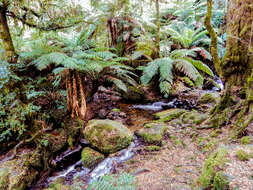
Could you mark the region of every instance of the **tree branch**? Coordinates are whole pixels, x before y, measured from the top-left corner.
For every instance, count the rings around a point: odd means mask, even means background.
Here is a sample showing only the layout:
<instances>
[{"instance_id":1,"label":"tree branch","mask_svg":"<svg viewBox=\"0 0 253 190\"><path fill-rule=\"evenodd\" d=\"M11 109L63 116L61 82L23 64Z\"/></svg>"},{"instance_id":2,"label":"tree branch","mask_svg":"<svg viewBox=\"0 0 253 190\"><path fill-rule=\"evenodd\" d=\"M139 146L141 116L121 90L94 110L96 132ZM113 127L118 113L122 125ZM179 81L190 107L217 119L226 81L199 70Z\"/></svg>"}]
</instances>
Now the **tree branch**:
<instances>
[{"instance_id":1,"label":"tree branch","mask_svg":"<svg viewBox=\"0 0 253 190\"><path fill-rule=\"evenodd\" d=\"M210 51L210 52L212 56L214 65L217 72L220 76L222 76L221 61L218 54L218 40L217 35L214 29L211 24L212 14L212 0L207 0L207 13L205 18L205 22L204 23L207 30L208 31L211 38Z\"/></svg>"},{"instance_id":2,"label":"tree branch","mask_svg":"<svg viewBox=\"0 0 253 190\"><path fill-rule=\"evenodd\" d=\"M84 22L88 24L92 24L92 22L85 21L83 20L79 20L72 23L68 25L61 25L54 23L50 24L52 25L45 26L41 26L37 24L27 21L26 18L22 17L19 16L10 11L7 11L7 16L14 18L20 21L24 24L30 27L40 29L38 30L49 31L55 31L57 30L69 28L81 23Z\"/></svg>"}]
</instances>

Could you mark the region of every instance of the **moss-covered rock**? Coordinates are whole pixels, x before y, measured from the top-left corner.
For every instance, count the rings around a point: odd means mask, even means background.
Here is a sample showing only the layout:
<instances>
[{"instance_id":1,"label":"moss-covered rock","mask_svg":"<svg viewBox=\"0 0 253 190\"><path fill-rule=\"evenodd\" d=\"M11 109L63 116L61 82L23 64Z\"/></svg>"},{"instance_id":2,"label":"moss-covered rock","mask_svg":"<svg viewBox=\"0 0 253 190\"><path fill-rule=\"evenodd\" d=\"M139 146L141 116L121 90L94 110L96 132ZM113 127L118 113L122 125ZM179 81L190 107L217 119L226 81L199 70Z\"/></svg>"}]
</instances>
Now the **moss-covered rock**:
<instances>
[{"instance_id":1,"label":"moss-covered rock","mask_svg":"<svg viewBox=\"0 0 253 190\"><path fill-rule=\"evenodd\" d=\"M155 114L155 117L161 121L165 121L164 122L172 120L177 118L183 114L183 113L188 112L184 109L179 109L175 108L177 109L171 109L159 112Z\"/></svg>"},{"instance_id":2,"label":"moss-covered rock","mask_svg":"<svg viewBox=\"0 0 253 190\"><path fill-rule=\"evenodd\" d=\"M91 169L92 168L104 159L104 155L88 147L87 147L83 149L82 154L82 162L85 168L86 167Z\"/></svg>"},{"instance_id":3,"label":"moss-covered rock","mask_svg":"<svg viewBox=\"0 0 253 190\"><path fill-rule=\"evenodd\" d=\"M209 92L207 93L206 93L200 96L200 97L197 101L198 105L205 104L210 104L214 105L218 103L220 99L220 96L218 92Z\"/></svg>"},{"instance_id":4,"label":"moss-covered rock","mask_svg":"<svg viewBox=\"0 0 253 190\"><path fill-rule=\"evenodd\" d=\"M133 140L133 133L119 121L114 121L106 119L107 120L93 120L89 121L83 132L86 140L91 144L97 148L102 152L107 154L116 152L130 145L130 144Z\"/></svg>"},{"instance_id":5,"label":"moss-covered rock","mask_svg":"<svg viewBox=\"0 0 253 190\"><path fill-rule=\"evenodd\" d=\"M167 127L164 123L157 123L153 122L155 123L149 123L144 125L144 128L141 129L136 132L136 135L140 137L145 143L152 144L160 144L164 135L166 131Z\"/></svg>"},{"instance_id":6,"label":"moss-covered rock","mask_svg":"<svg viewBox=\"0 0 253 190\"><path fill-rule=\"evenodd\" d=\"M39 154L33 152L33 150L23 150L24 153L18 157L14 159L6 161L0 163L0 189L3 190L22 190L27 188L31 186L32 182L36 179L36 177L39 173L38 171L33 168L36 167L41 167L41 160Z\"/></svg>"}]
</instances>

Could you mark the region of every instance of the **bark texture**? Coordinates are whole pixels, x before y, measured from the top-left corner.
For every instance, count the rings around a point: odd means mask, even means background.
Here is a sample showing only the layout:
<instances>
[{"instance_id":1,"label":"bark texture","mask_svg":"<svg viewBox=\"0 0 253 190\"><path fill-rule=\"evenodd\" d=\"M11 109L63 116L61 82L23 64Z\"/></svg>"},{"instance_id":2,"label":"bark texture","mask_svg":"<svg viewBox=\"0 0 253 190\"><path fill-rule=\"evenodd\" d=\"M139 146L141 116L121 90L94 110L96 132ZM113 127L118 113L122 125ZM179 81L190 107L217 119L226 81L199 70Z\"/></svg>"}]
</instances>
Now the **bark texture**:
<instances>
[{"instance_id":1,"label":"bark texture","mask_svg":"<svg viewBox=\"0 0 253 190\"><path fill-rule=\"evenodd\" d=\"M225 83L225 89L223 97L221 101L213 111L213 123L218 127L224 124L228 124L232 121L237 136L242 135L248 126L253 127L253 36L253 0L247 0L241 1L237 0L228 0L227 25L227 36L226 53L222 61L215 62L219 63L218 67L220 67L222 76ZM215 51L215 40L212 39L212 45L214 56L217 49ZM209 27L211 37L215 37L210 28ZM210 9L211 0L207 0Z\"/></svg>"},{"instance_id":2,"label":"bark texture","mask_svg":"<svg viewBox=\"0 0 253 190\"><path fill-rule=\"evenodd\" d=\"M14 47L11 36L8 25L6 15L6 9L4 7L0 7L0 39L2 39L5 51L4 56L4 57L7 61L11 63L15 62L15 58L16 56Z\"/></svg>"}]
</instances>

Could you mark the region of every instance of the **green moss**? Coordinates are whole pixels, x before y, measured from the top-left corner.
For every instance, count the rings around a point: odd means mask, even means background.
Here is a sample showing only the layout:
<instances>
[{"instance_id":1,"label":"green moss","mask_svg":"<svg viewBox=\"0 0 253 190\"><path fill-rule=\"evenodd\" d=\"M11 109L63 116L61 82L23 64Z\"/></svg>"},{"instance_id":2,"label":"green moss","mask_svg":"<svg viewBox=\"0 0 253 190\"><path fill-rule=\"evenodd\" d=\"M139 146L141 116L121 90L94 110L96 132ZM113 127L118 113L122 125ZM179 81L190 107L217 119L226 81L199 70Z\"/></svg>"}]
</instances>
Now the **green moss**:
<instances>
[{"instance_id":1,"label":"green moss","mask_svg":"<svg viewBox=\"0 0 253 190\"><path fill-rule=\"evenodd\" d=\"M156 113L155 116L157 118L161 121L165 122L168 121L175 119L182 115L182 114L186 112L186 110L182 109L168 109L170 110L166 110L161 112Z\"/></svg>"},{"instance_id":2,"label":"green moss","mask_svg":"<svg viewBox=\"0 0 253 190\"><path fill-rule=\"evenodd\" d=\"M92 168L104 159L104 155L88 147L87 147L83 149L82 154L82 162L84 166L84 167L91 168Z\"/></svg>"},{"instance_id":3,"label":"green moss","mask_svg":"<svg viewBox=\"0 0 253 190\"><path fill-rule=\"evenodd\" d=\"M84 135L86 140L91 144L96 147L101 151L105 153L113 153L126 147L131 143L133 139L133 135L131 131L120 122L116 121L108 120L90 120L88 124L84 130Z\"/></svg>"},{"instance_id":4,"label":"green moss","mask_svg":"<svg viewBox=\"0 0 253 190\"><path fill-rule=\"evenodd\" d=\"M212 185L214 181L214 179L217 173L221 171L224 166L225 162L227 161L226 158L227 154L228 154L226 149L224 148L222 148L217 151L211 154L206 160L203 167L201 175L199 179L200 182L204 189L205 188L210 188Z\"/></svg>"},{"instance_id":5,"label":"green moss","mask_svg":"<svg viewBox=\"0 0 253 190\"><path fill-rule=\"evenodd\" d=\"M214 95L210 93L205 93L207 94L202 95L198 101L198 104L206 104L211 103L212 104L216 104L218 100L218 98L214 96Z\"/></svg>"},{"instance_id":6,"label":"green moss","mask_svg":"<svg viewBox=\"0 0 253 190\"><path fill-rule=\"evenodd\" d=\"M0 171L0 189L7 189L8 187L8 185L9 181L8 183L9 177L9 172L7 169L5 170Z\"/></svg>"},{"instance_id":7,"label":"green moss","mask_svg":"<svg viewBox=\"0 0 253 190\"><path fill-rule=\"evenodd\" d=\"M165 124L161 123L149 123L144 125L144 128L136 132L136 135L140 137L145 143L154 144L160 144L167 128Z\"/></svg>"},{"instance_id":8,"label":"green moss","mask_svg":"<svg viewBox=\"0 0 253 190\"><path fill-rule=\"evenodd\" d=\"M112 109L113 112L120 112L120 109L116 108Z\"/></svg>"},{"instance_id":9,"label":"green moss","mask_svg":"<svg viewBox=\"0 0 253 190\"><path fill-rule=\"evenodd\" d=\"M161 147L153 145L154 146L147 146L146 145L145 150L150 151L158 151L162 148Z\"/></svg>"},{"instance_id":10,"label":"green moss","mask_svg":"<svg viewBox=\"0 0 253 190\"><path fill-rule=\"evenodd\" d=\"M252 138L250 136L246 136L241 139L241 143L245 145L247 144L251 144L252 142Z\"/></svg>"},{"instance_id":11,"label":"green moss","mask_svg":"<svg viewBox=\"0 0 253 190\"><path fill-rule=\"evenodd\" d=\"M216 190L224 190L228 189L228 186L229 182L226 176L220 171L221 172L217 172L214 178L213 185L215 189Z\"/></svg>"},{"instance_id":12,"label":"green moss","mask_svg":"<svg viewBox=\"0 0 253 190\"><path fill-rule=\"evenodd\" d=\"M241 161L246 161L250 160L251 156L251 155L246 152L242 150L238 150L236 153L236 157Z\"/></svg>"}]
</instances>

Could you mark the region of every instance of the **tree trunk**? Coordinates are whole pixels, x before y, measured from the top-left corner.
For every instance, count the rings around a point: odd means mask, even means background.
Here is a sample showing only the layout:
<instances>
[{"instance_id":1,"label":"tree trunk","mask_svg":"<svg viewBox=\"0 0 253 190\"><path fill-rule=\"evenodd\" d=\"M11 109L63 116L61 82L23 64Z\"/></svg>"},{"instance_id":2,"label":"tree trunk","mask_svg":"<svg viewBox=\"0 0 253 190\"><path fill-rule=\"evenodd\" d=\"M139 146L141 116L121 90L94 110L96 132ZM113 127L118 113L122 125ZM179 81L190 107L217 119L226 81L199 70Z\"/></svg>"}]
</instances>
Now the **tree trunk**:
<instances>
[{"instance_id":1,"label":"tree trunk","mask_svg":"<svg viewBox=\"0 0 253 190\"><path fill-rule=\"evenodd\" d=\"M156 39L156 48L158 57L160 57L160 13L159 0L156 0L156 24L157 28Z\"/></svg>"},{"instance_id":2,"label":"tree trunk","mask_svg":"<svg viewBox=\"0 0 253 190\"><path fill-rule=\"evenodd\" d=\"M221 62L221 70L223 79L225 83L225 90L221 101L213 111L214 115L213 120L217 127L223 124L227 124L232 121L237 136L242 135L248 126L253 126L253 36L253 4L252 0L246 0L242 1L234 0L229 0L228 4L227 23L227 37L226 54Z\"/></svg>"},{"instance_id":3,"label":"tree trunk","mask_svg":"<svg viewBox=\"0 0 253 190\"><path fill-rule=\"evenodd\" d=\"M0 39L2 39L5 51L4 56L4 57L7 61L11 63L15 63L16 61L16 56L14 47L10 33L7 21L6 14L6 9L4 7L0 7Z\"/></svg>"}]
</instances>

